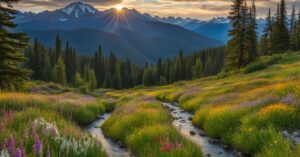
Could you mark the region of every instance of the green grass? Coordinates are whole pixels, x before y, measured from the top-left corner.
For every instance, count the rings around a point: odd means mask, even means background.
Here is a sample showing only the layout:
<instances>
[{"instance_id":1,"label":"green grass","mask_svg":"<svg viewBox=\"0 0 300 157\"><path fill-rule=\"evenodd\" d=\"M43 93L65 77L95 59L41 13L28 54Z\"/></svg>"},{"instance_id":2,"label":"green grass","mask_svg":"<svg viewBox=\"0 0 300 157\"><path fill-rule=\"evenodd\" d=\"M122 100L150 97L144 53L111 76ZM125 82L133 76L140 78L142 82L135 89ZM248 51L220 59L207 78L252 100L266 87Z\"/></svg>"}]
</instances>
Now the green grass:
<instances>
[{"instance_id":1,"label":"green grass","mask_svg":"<svg viewBox=\"0 0 300 157\"><path fill-rule=\"evenodd\" d=\"M139 97L131 100L127 101L127 103L123 104L115 110L110 118L104 123L102 127L105 133L114 140L121 141L127 145L131 151L133 151L137 156L144 157L176 157L187 156L200 157L202 156L200 148L195 145L184 138L182 136L171 124L172 118L168 112L163 108L161 104L157 102L152 100L148 100L147 97Z\"/></svg>"},{"instance_id":2,"label":"green grass","mask_svg":"<svg viewBox=\"0 0 300 157\"><path fill-rule=\"evenodd\" d=\"M0 116L1 120L0 125L0 142L2 146L0 152L0 156L7 152L11 156L17 156L18 153L24 152L23 154L30 157L41 156L72 156L76 157L89 156L96 156L105 157L106 155L102 150L100 145L77 125L85 125L95 120L97 115L103 114L105 111L104 105L98 103L97 100L90 97L86 98L82 95L71 94L63 95L49 95L14 93L0 93ZM86 100L87 104L81 104L83 100Z\"/></svg>"}]
</instances>

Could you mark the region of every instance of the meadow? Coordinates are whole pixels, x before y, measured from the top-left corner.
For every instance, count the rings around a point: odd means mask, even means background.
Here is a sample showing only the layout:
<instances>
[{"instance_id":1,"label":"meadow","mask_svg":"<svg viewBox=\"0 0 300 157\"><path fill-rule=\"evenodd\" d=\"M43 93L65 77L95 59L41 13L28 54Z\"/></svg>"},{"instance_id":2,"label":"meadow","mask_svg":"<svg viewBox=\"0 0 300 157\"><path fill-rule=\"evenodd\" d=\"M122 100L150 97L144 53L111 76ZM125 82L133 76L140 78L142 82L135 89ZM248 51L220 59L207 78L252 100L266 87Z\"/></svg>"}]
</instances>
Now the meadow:
<instances>
[{"instance_id":1,"label":"meadow","mask_svg":"<svg viewBox=\"0 0 300 157\"><path fill-rule=\"evenodd\" d=\"M138 157L180 157L187 156L200 157L205 156L202 152L200 147L190 141L172 126L173 119L167 109L166 110L160 102L178 102L181 108L194 114L192 121L195 126L201 128L211 137L242 152L246 155L258 157L300 157L300 106L300 53L290 53L290 54L261 57L258 61L239 71L234 72L229 75L222 73L217 76L190 81L181 81L171 85L152 87L140 87L135 89L121 90L99 90L88 94L81 94L68 90L51 90L51 92L43 92L38 85L29 91L22 93L0 93L0 139L1 147L0 156L72 156L107 156L98 142L81 129L98 118L98 116L108 112L112 112L111 117L105 121L101 127L105 134L118 143L122 143Z\"/></svg>"},{"instance_id":2,"label":"meadow","mask_svg":"<svg viewBox=\"0 0 300 157\"><path fill-rule=\"evenodd\" d=\"M24 93L0 93L0 115L1 119L0 126L0 139L1 147L0 156L6 157L9 156L15 157L36 156L75 156L98 156L105 157L106 155L101 148L101 145L96 141L80 127L94 121L97 117L105 112L105 105L94 97L72 93L65 93L56 95Z\"/></svg>"},{"instance_id":3,"label":"meadow","mask_svg":"<svg viewBox=\"0 0 300 157\"><path fill-rule=\"evenodd\" d=\"M111 137L117 140L121 140L126 144L140 156L161 156L156 153L159 148L154 148L155 145L149 144L148 138L153 138L151 130L158 130L158 134L163 134L161 125L170 123L171 119L167 117L168 113L152 112L156 105L159 110L159 105L155 103L150 106L149 99L153 98L160 101L167 102L179 102L181 108L194 114L192 122L196 126L203 129L210 137L220 140L220 142L231 146L247 155L262 157L285 157L300 156L299 134L300 122L300 83L299 79L300 75L300 53L289 53L291 54L269 56L259 58L258 63L251 64L246 68L228 75L220 74L217 76L203 78L199 80L178 82L171 85L111 92L107 93L112 97L119 98L119 107L103 128L106 133ZM148 117L144 110L153 113L149 115L153 118ZM145 100L141 99L135 100L138 97L149 97ZM146 149L155 149L150 153ZM164 134L170 134L170 131L165 131ZM156 129L153 127L160 127Z\"/></svg>"}]
</instances>

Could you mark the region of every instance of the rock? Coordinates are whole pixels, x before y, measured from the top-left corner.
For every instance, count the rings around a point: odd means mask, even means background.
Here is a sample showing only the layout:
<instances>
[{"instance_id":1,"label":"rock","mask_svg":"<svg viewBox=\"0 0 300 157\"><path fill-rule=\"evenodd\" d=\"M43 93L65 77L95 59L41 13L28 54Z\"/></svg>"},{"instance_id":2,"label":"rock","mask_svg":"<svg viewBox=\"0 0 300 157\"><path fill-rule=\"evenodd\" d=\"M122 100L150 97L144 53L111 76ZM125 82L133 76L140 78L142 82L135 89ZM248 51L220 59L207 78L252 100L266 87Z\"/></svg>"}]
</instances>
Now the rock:
<instances>
[{"instance_id":1,"label":"rock","mask_svg":"<svg viewBox=\"0 0 300 157\"><path fill-rule=\"evenodd\" d=\"M184 120L179 121L182 123L183 123L187 122Z\"/></svg>"},{"instance_id":2,"label":"rock","mask_svg":"<svg viewBox=\"0 0 300 157\"><path fill-rule=\"evenodd\" d=\"M220 155L224 153L222 152L217 153Z\"/></svg>"},{"instance_id":3,"label":"rock","mask_svg":"<svg viewBox=\"0 0 300 157\"><path fill-rule=\"evenodd\" d=\"M204 133L199 133L199 136L204 137L207 135Z\"/></svg>"},{"instance_id":4,"label":"rock","mask_svg":"<svg viewBox=\"0 0 300 157\"><path fill-rule=\"evenodd\" d=\"M223 145L223 149L228 150L230 148L229 145Z\"/></svg>"},{"instance_id":5,"label":"rock","mask_svg":"<svg viewBox=\"0 0 300 157\"><path fill-rule=\"evenodd\" d=\"M189 132L191 136L194 136L196 133L193 131L191 131Z\"/></svg>"},{"instance_id":6,"label":"rock","mask_svg":"<svg viewBox=\"0 0 300 157\"><path fill-rule=\"evenodd\" d=\"M118 144L120 148L125 148L124 144L120 141L118 141L117 144Z\"/></svg>"},{"instance_id":7,"label":"rock","mask_svg":"<svg viewBox=\"0 0 300 157\"><path fill-rule=\"evenodd\" d=\"M94 126L94 128L100 128L100 126Z\"/></svg>"},{"instance_id":8,"label":"rock","mask_svg":"<svg viewBox=\"0 0 300 157\"><path fill-rule=\"evenodd\" d=\"M186 112L183 110L179 112L184 113Z\"/></svg>"},{"instance_id":9,"label":"rock","mask_svg":"<svg viewBox=\"0 0 300 157\"><path fill-rule=\"evenodd\" d=\"M193 117L189 117L188 120L191 121L192 121Z\"/></svg>"},{"instance_id":10,"label":"rock","mask_svg":"<svg viewBox=\"0 0 300 157\"><path fill-rule=\"evenodd\" d=\"M289 138L289 134L288 131L285 130L283 133L283 135L287 140Z\"/></svg>"},{"instance_id":11,"label":"rock","mask_svg":"<svg viewBox=\"0 0 300 157\"><path fill-rule=\"evenodd\" d=\"M177 112L175 111L172 113L177 114Z\"/></svg>"},{"instance_id":12,"label":"rock","mask_svg":"<svg viewBox=\"0 0 300 157\"><path fill-rule=\"evenodd\" d=\"M206 154L207 157L211 157L211 154L207 153L209 154Z\"/></svg>"},{"instance_id":13,"label":"rock","mask_svg":"<svg viewBox=\"0 0 300 157\"><path fill-rule=\"evenodd\" d=\"M293 135L295 137L300 137L300 130L298 130L294 132Z\"/></svg>"},{"instance_id":14,"label":"rock","mask_svg":"<svg viewBox=\"0 0 300 157\"><path fill-rule=\"evenodd\" d=\"M236 152L236 157L244 157L243 153L241 152Z\"/></svg>"},{"instance_id":15,"label":"rock","mask_svg":"<svg viewBox=\"0 0 300 157\"><path fill-rule=\"evenodd\" d=\"M212 143L219 143L219 140L215 139L209 139L209 142Z\"/></svg>"},{"instance_id":16,"label":"rock","mask_svg":"<svg viewBox=\"0 0 300 157\"><path fill-rule=\"evenodd\" d=\"M180 119L182 119L182 117L177 117Z\"/></svg>"},{"instance_id":17,"label":"rock","mask_svg":"<svg viewBox=\"0 0 300 157\"><path fill-rule=\"evenodd\" d=\"M294 141L295 144L300 144L300 137L294 137L293 141Z\"/></svg>"},{"instance_id":18,"label":"rock","mask_svg":"<svg viewBox=\"0 0 300 157\"><path fill-rule=\"evenodd\" d=\"M99 119L104 119L104 117L100 115L96 117Z\"/></svg>"}]
</instances>

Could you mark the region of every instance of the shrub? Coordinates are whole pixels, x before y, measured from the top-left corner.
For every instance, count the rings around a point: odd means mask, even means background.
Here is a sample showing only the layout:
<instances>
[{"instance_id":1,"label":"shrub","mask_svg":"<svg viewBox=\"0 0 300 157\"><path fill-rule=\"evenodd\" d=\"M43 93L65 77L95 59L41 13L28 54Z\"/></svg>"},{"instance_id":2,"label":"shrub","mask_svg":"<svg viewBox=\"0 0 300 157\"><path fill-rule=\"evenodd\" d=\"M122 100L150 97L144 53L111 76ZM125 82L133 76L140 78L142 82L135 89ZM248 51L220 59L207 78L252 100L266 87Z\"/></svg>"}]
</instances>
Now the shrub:
<instances>
[{"instance_id":1,"label":"shrub","mask_svg":"<svg viewBox=\"0 0 300 157\"><path fill-rule=\"evenodd\" d=\"M247 113L249 109L245 108L243 108L233 109L228 106L222 106L220 107L216 107L210 110L206 119L203 127L204 129L211 137L216 138L221 138L222 141L226 143L230 142L231 135L236 131L241 124L241 123L240 119Z\"/></svg>"},{"instance_id":2,"label":"shrub","mask_svg":"<svg viewBox=\"0 0 300 157\"><path fill-rule=\"evenodd\" d=\"M243 126L242 128L235 133L232 137L232 142L234 147L239 149L245 153L252 154L254 154L258 152L262 149L262 147L271 142L271 140L276 138L281 135L275 129L271 127L270 127L262 129L258 129L254 127L247 126Z\"/></svg>"},{"instance_id":3,"label":"shrub","mask_svg":"<svg viewBox=\"0 0 300 157\"><path fill-rule=\"evenodd\" d=\"M294 153L293 151L290 143L286 140L279 134L276 135L278 136L273 136L271 140L263 147L262 148L261 152L258 153L254 156L257 157L299 157L295 154L298 152Z\"/></svg>"},{"instance_id":4,"label":"shrub","mask_svg":"<svg viewBox=\"0 0 300 157\"><path fill-rule=\"evenodd\" d=\"M268 67L267 66L263 61L257 61L255 62L254 62L245 67L244 72L245 74L250 73L257 71L262 70Z\"/></svg>"},{"instance_id":5,"label":"shrub","mask_svg":"<svg viewBox=\"0 0 300 157\"><path fill-rule=\"evenodd\" d=\"M296 107L283 104L273 104L275 105L270 105L259 110L259 112L245 118L243 121L246 125L251 126L262 128L263 128L270 125L278 129L290 129L297 128L299 125L300 121L298 112L296 108Z\"/></svg>"},{"instance_id":6,"label":"shrub","mask_svg":"<svg viewBox=\"0 0 300 157\"><path fill-rule=\"evenodd\" d=\"M190 143L186 140L179 134L178 134L177 130L170 125L151 125L135 130L131 135L127 137L126 142L131 149L137 156L158 157L184 157L182 156L198 157L202 156L200 149L195 145Z\"/></svg>"},{"instance_id":7,"label":"shrub","mask_svg":"<svg viewBox=\"0 0 300 157\"><path fill-rule=\"evenodd\" d=\"M282 55L278 54L273 54L275 55L272 55L268 61L267 60L266 64L271 65L273 65L279 63L279 60L280 62L283 58Z\"/></svg>"}]
</instances>

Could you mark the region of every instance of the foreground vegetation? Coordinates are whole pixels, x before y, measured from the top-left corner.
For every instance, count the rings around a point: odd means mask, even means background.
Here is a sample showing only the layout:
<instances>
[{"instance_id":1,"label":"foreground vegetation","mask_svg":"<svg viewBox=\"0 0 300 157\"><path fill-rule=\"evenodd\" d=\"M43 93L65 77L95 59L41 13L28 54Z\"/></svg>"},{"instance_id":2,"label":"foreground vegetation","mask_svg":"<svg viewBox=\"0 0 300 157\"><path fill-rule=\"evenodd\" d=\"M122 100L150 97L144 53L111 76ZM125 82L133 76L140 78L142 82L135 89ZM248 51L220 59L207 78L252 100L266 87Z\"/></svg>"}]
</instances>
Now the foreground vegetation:
<instances>
[{"instance_id":1,"label":"foreground vegetation","mask_svg":"<svg viewBox=\"0 0 300 157\"><path fill-rule=\"evenodd\" d=\"M205 130L208 135L214 138L219 139L222 143L231 145L244 153L260 157L284 157L299 156L300 150L299 142L294 138L297 136L300 126L300 111L299 107L300 89L300 53L293 53L289 54L268 56L259 58L256 62L237 72L233 73L229 76L223 74L213 77L209 77L193 81L179 82L172 85L122 91L118 91L107 93L112 97L119 98L119 107L105 124L103 128L107 135L117 140L123 141L131 149L140 156L152 156L161 155L159 149L163 145L152 144L152 131L156 131L164 137L174 142L175 136L163 126L171 127L170 124L171 119L165 111L156 103L150 98L155 98L162 101L178 102L183 109L194 113L193 124ZM188 150L194 147L189 147L182 150ZM194 151L185 151L190 153Z\"/></svg>"},{"instance_id":2,"label":"foreground vegetation","mask_svg":"<svg viewBox=\"0 0 300 157\"><path fill-rule=\"evenodd\" d=\"M82 130L78 125L85 125L95 120L97 116L103 114L106 108L93 97L70 93L66 93L58 95L51 95L15 93L0 93L0 115L1 119L0 126L0 141L1 147L0 152L0 156L14 156L18 157L33 156L75 156L107 156L102 150L100 144L98 143Z\"/></svg>"},{"instance_id":3,"label":"foreground vegetation","mask_svg":"<svg viewBox=\"0 0 300 157\"><path fill-rule=\"evenodd\" d=\"M172 118L168 112L164 109L160 103L154 100L150 97L135 95L130 96L126 95L120 99L120 107L114 111L112 117L107 120L102 127L104 131L107 135L115 140L120 141L126 144L129 148L134 153L138 156L144 157L178 157L189 156L200 157L202 156L201 151L197 146L186 139L174 128L171 126Z\"/></svg>"}]
</instances>

